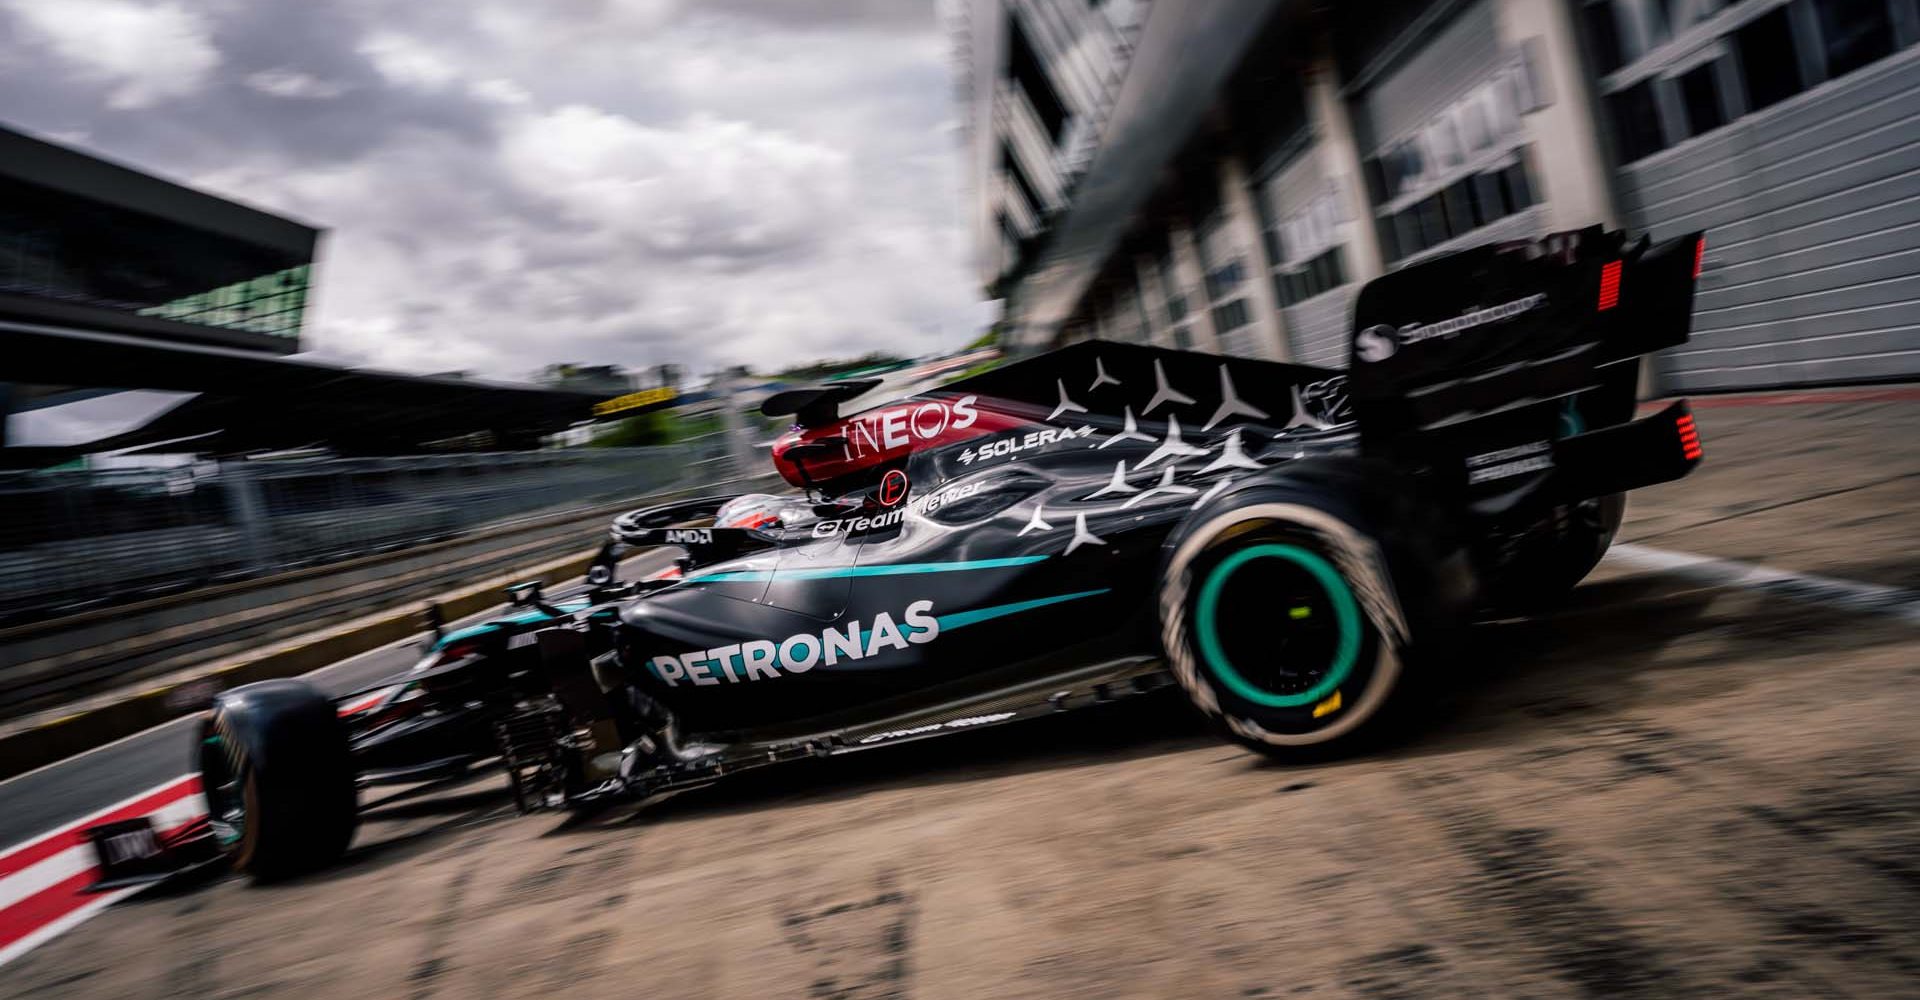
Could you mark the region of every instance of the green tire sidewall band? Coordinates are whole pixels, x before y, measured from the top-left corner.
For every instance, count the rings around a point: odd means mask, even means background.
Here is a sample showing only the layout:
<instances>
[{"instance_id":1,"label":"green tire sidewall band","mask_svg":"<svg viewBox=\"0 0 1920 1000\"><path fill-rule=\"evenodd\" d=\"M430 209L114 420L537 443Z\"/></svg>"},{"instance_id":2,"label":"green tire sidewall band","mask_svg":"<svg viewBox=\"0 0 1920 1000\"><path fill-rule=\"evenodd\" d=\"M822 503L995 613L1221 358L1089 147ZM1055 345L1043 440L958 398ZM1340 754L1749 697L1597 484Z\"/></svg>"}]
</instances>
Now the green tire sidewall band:
<instances>
[{"instance_id":1,"label":"green tire sidewall band","mask_svg":"<svg viewBox=\"0 0 1920 1000\"><path fill-rule=\"evenodd\" d=\"M1212 568L1201 589L1196 614L1196 630L1202 654L1216 675L1236 696L1258 705L1275 708L1294 708L1317 703L1337 689L1350 675L1361 645L1361 625L1358 604L1352 592L1337 570L1322 556L1296 545L1270 543L1251 546L1232 554ZM1243 565L1258 558L1278 558L1294 563L1314 577L1330 597L1339 630L1339 639L1333 662L1322 681L1303 693L1286 695L1264 691L1249 682L1229 663L1219 639L1217 624L1219 596L1226 580Z\"/></svg>"}]
</instances>

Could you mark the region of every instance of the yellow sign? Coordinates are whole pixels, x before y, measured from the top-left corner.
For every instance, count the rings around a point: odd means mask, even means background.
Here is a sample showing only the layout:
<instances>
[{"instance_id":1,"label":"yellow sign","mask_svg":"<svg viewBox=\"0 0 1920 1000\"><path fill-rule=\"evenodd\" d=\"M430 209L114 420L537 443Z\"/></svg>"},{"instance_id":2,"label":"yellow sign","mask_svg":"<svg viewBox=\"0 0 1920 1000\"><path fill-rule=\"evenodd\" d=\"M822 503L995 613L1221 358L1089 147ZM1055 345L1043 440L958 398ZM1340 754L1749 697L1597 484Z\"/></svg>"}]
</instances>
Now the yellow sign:
<instances>
[{"instance_id":1,"label":"yellow sign","mask_svg":"<svg viewBox=\"0 0 1920 1000\"><path fill-rule=\"evenodd\" d=\"M593 413L598 417L669 401L676 397L676 391L670 387L659 387L628 394L598 403L593 406Z\"/></svg>"}]
</instances>

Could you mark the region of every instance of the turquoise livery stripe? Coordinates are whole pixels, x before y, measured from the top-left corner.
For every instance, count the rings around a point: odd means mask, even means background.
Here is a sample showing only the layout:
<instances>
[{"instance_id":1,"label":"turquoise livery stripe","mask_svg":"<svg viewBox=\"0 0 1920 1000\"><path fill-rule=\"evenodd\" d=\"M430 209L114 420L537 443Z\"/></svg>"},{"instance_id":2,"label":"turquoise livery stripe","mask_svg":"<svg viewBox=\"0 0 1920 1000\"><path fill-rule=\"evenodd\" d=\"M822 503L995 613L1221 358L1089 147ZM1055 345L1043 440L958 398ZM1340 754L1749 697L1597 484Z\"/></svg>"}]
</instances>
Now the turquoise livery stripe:
<instances>
[{"instance_id":1,"label":"turquoise livery stripe","mask_svg":"<svg viewBox=\"0 0 1920 1000\"><path fill-rule=\"evenodd\" d=\"M505 624L526 624L547 620L548 616L543 611L534 610L521 614L471 626L447 634L434 644L434 649L440 649L452 643L484 635L498 630ZM577 600L554 605L556 609L566 612L575 612L589 607L591 602L586 600Z\"/></svg>"},{"instance_id":2,"label":"turquoise livery stripe","mask_svg":"<svg viewBox=\"0 0 1920 1000\"><path fill-rule=\"evenodd\" d=\"M940 616L937 620L942 632L1026 611L1110 592L1109 588L1085 591L994 606Z\"/></svg>"}]
</instances>

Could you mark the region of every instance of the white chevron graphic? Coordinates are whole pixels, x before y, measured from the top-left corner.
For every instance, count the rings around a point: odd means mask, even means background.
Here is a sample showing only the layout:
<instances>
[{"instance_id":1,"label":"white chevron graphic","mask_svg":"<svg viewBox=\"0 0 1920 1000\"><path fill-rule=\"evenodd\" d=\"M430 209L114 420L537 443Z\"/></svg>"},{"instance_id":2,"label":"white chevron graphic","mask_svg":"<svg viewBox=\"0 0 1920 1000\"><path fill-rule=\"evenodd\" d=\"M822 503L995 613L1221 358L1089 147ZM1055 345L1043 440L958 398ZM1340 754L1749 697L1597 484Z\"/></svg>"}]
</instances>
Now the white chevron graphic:
<instances>
[{"instance_id":1,"label":"white chevron graphic","mask_svg":"<svg viewBox=\"0 0 1920 1000\"><path fill-rule=\"evenodd\" d=\"M1062 379L1056 379L1056 384L1060 401L1046 419L1050 423L1063 413L1068 412L1088 413L1087 408L1071 400L1068 396Z\"/></svg>"},{"instance_id":2,"label":"white chevron graphic","mask_svg":"<svg viewBox=\"0 0 1920 1000\"><path fill-rule=\"evenodd\" d=\"M1193 398L1172 388L1168 382L1163 369L1161 360L1157 359L1153 362L1156 381L1156 391L1142 412L1143 416L1151 414L1155 409L1164 404L1191 404L1195 402Z\"/></svg>"},{"instance_id":3,"label":"white chevron graphic","mask_svg":"<svg viewBox=\"0 0 1920 1000\"><path fill-rule=\"evenodd\" d=\"M1089 531L1086 525L1086 518L1084 513L1076 513L1075 518L1075 527L1073 537L1063 555L1071 555L1075 550L1083 545L1092 544L1105 546L1108 542Z\"/></svg>"},{"instance_id":4,"label":"white chevron graphic","mask_svg":"<svg viewBox=\"0 0 1920 1000\"><path fill-rule=\"evenodd\" d=\"M1301 429L1316 430L1328 430L1332 425L1307 413L1304 407L1300 387L1296 385L1291 388L1292 395L1293 415L1289 422L1275 438L1284 437L1288 432Z\"/></svg>"},{"instance_id":5,"label":"white chevron graphic","mask_svg":"<svg viewBox=\"0 0 1920 1000\"><path fill-rule=\"evenodd\" d=\"M1091 392L1106 384L1118 386L1122 384L1118 379L1111 376L1105 371L1102 359L1096 356L1095 360L1096 368L1096 378L1090 386L1088 391Z\"/></svg>"},{"instance_id":6,"label":"white chevron graphic","mask_svg":"<svg viewBox=\"0 0 1920 1000\"><path fill-rule=\"evenodd\" d=\"M1239 397L1230 376L1228 368L1224 363L1220 368L1221 393L1222 401L1219 407L1201 430L1209 431L1230 416L1238 415L1258 420L1265 419L1269 416L1266 412L1247 403Z\"/></svg>"},{"instance_id":7,"label":"white chevron graphic","mask_svg":"<svg viewBox=\"0 0 1920 1000\"><path fill-rule=\"evenodd\" d=\"M1199 491L1192 487L1172 483L1177 469L1173 466L1168 466L1163 472L1162 478L1155 486L1130 498L1122 504L1122 509L1130 508L1155 496L1163 494L1174 495L1192 495Z\"/></svg>"},{"instance_id":8,"label":"white chevron graphic","mask_svg":"<svg viewBox=\"0 0 1920 1000\"><path fill-rule=\"evenodd\" d=\"M1123 426L1122 430L1112 435L1095 447L1102 450L1110 445L1123 440L1134 440L1151 443L1155 440L1148 435L1139 431L1137 421L1131 411L1131 407L1123 407Z\"/></svg>"},{"instance_id":9,"label":"white chevron graphic","mask_svg":"<svg viewBox=\"0 0 1920 1000\"><path fill-rule=\"evenodd\" d=\"M1107 494L1132 493L1139 492L1138 488L1128 485L1125 480L1126 470L1124 460L1116 463L1112 476L1108 484L1084 498L1090 500Z\"/></svg>"},{"instance_id":10,"label":"white chevron graphic","mask_svg":"<svg viewBox=\"0 0 1920 1000\"><path fill-rule=\"evenodd\" d=\"M1169 416L1167 437L1142 461L1136 465L1136 471L1147 467L1167 458L1192 457L1204 455L1207 450L1184 442L1176 418Z\"/></svg>"},{"instance_id":11,"label":"white chevron graphic","mask_svg":"<svg viewBox=\"0 0 1920 1000\"><path fill-rule=\"evenodd\" d=\"M1197 509L1223 491L1235 481L1235 477L1228 476L1219 480L1204 494L1195 501L1190 509Z\"/></svg>"},{"instance_id":12,"label":"white chevron graphic","mask_svg":"<svg viewBox=\"0 0 1920 1000\"><path fill-rule=\"evenodd\" d=\"M1044 504L1036 504L1034 511L1026 525L1016 533L1016 537L1022 537L1033 531L1051 531L1054 527L1043 520Z\"/></svg>"},{"instance_id":13,"label":"white chevron graphic","mask_svg":"<svg viewBox=\"0 0 1920 1000\"><path fill-rule=\"evenodd\" d=\"M1246 455L1242 446L1240 429L1236 428L1229 435L1219 456L1199 471L1201 476L1226 468L1258 470L1264 467L1258 462Z\"/></svg>"}]
</instances>

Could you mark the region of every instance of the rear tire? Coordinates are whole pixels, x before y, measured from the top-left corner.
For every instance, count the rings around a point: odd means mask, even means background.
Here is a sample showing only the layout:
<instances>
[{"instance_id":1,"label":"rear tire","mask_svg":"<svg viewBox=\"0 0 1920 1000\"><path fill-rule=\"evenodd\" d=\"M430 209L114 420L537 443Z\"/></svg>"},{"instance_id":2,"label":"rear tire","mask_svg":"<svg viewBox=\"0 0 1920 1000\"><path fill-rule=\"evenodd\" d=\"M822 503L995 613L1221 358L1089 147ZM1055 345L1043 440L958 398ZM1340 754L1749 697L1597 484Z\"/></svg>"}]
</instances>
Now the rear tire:
<instances>
[{"instance_id":1,"label":"rear tire","mask_svg":"<svg viewBox=\"0 0 1920 1000\"><path fill-rule=\"evenodd\" d=\"M1170 541L1161 584L1162 643L1173 672L1195 706L1234 741L1269 756L1295 760L1315 759L1351 750L1383 728L1403 689L1414 634L1432 617L1440 588L1432 583L1436 570L1449 562L1437 556L1410 497L1384 469L1352 460L1327 460L1289 469L1286 476L1229 491L1194 514Z\"/></svg>"},{"instance_id":2,"label":"rear tire","mask_svg":"<svg viewBox=\"0 0 1920 1000\"><path fill-rule=\"evenodd\" d=\"M202 785L217 840L235 868L263 882L298 874L336 862L348 848L357 824L357 792L347 734L332 701L306 683L276 679L238 687L219 696L201 728L198 757Z\"/></svg>"}]
</instances>

